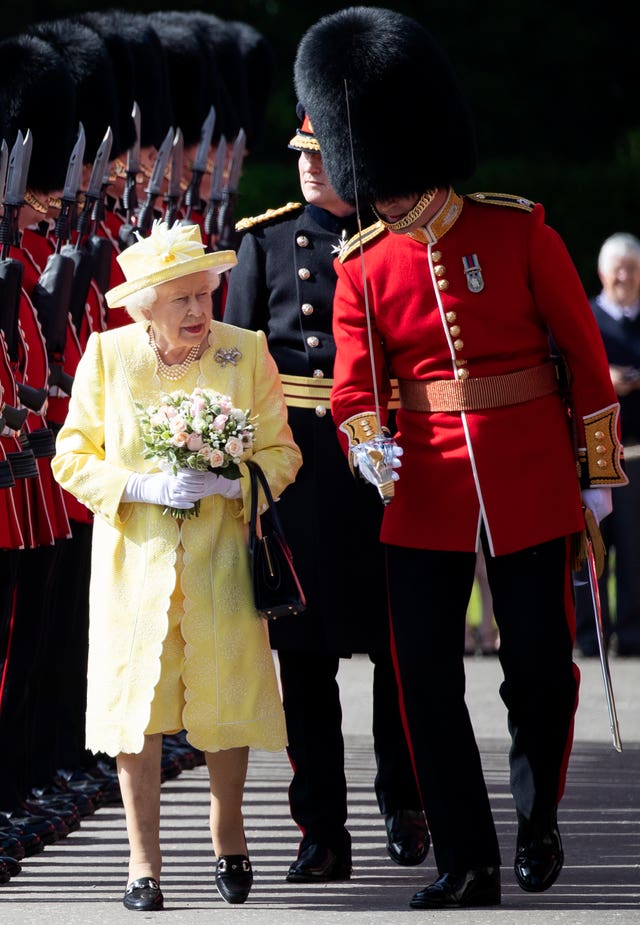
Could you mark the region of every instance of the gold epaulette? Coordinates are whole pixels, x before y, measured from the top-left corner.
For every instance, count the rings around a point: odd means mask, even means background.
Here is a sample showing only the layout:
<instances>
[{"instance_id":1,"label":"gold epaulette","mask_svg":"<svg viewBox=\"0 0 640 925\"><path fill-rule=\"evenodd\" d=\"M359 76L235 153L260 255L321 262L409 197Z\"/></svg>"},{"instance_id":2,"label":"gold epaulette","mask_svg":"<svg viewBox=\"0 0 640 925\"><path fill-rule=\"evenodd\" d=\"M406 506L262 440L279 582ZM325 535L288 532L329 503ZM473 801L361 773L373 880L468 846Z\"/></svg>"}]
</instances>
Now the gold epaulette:
<instances>
[{"instance_id":1,"label":"gold epaulette","mask_svg":"<svg viewBox=\"0 0 640 925\"><path fill-rule=\"evenodd\" d=\"M347 241L338 258L342 264L353 252L360 249L360 244L365 245L369 243L387 229L385 227L381 221L378 221L364 229L361 233L357 233Z\"/></svg>"},{"instance_id":2,"label":"gold epaulette","mask_svg":"<svg viewBox=\"0 0 640 925\"><path fill-rule=\"evenodd\" d=\"M492 192L478 192L469 194L466 198L485 204L505 206L531 212L535 206L535 203L523 197L507 194Z\"/></svg>"},{"instance_id":3,"label":"gold epaulette","mask_svg":"<svg viewBox=\"0 0 640 925\"><path fill-rule=\"evenodd\" d=\"M273 219L278 218L302 207L302 203L296 202L288 202L286 205L276 209L269 209L265 212L256 216L243 218L238 221L235 226L235 231L243 231Z\"/></svg>"}]
</instances>

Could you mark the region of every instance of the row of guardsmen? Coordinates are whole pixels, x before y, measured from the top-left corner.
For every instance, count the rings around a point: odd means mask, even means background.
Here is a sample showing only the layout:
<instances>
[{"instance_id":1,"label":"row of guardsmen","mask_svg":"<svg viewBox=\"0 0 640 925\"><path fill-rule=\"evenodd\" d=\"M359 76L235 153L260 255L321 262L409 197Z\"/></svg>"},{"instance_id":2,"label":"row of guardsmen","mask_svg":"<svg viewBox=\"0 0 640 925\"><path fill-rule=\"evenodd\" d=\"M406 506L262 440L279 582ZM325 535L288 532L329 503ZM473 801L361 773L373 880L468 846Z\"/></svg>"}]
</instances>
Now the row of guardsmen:
<instances>
[{"instance_id":1,"label":"row of guardsmen","mask_svg":"<svg viewBox=\"0 0 640 925\"><path fill-rule=\"evenodd\" d=\"M223 20L205 12L164 11L143 15L116 9L34 24L25 32L1 40L0 113L0 792L0 884L21 872L20 861L77 828L83 817L102 804L120 800L114 761L84 750L89 576L92 514L54 482L50 465L57 431L64 420L75 369L91 333L129 323L123 309L108 310L102 294L123 280L116 256L157 218L200 224L208 249L234 246L233 210L244 156L256 143L262 130L273 69L273 52L264 36L247 23ZM179 735L165 738L162 775L168 779L203 760ZM222 314L224 285L216 311Z\"/></svg>"}]
</instances>

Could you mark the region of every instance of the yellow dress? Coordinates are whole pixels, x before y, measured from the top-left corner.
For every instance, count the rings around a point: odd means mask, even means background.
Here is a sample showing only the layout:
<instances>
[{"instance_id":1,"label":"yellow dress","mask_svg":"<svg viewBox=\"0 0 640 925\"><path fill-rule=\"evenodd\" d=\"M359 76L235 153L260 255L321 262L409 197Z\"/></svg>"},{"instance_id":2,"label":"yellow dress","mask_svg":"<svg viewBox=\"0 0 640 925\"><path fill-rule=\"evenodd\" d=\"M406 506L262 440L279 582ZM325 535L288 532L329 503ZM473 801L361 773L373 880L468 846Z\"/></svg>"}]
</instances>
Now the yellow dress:
<instances>
[{"instance_id":1,"label":"yellow dress","mask_svg":"<svg viewBox=\"0 0 640 925\"><path fill-rule=\"evenodd\" d=\"M141 752L145 733L186 728L189 742L207 752L244 745L274 751L286 745L285 725L266 625L257 615L252 604L246 545L250 482L246 476L241 479L243 498L232 501L215 495L202 500L200 515L179 523L152 504L119 502L130 473L158 471L154 460L145 460L137 404L155 405L164 391L205 387L230 395L234 404L259 416L253 455L264 469L275 497L294 479L302 458L290 431L278 373L263 335L212 321L211 346L178 383L160 379L143 323L92 335L76 372L68 416L59 434L53 469L58 482L94 511L91 582L87 720L87 748L112 754ZM234 349L241 353L235 364L224 360L225 352Z\"/></svg>"}]
</instances>

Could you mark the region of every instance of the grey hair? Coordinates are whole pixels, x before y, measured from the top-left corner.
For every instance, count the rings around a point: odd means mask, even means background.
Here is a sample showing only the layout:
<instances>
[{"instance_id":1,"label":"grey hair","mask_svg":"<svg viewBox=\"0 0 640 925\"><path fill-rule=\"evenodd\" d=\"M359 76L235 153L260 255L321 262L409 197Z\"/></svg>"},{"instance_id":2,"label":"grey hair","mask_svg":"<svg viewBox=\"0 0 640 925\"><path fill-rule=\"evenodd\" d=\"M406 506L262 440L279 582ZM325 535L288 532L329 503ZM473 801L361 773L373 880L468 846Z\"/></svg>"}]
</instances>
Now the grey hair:
<instances>
[{"instance_id":1,"label":"grey hair","mask_svg":"<svg viewBox=\"0 0 640 925\"><path fill-rule=\"evenodd\" d=\"M629 256L635 258L640 264L640 240L631 234L620 232L608 237L601 246L598 258L598 271L601 273L607 270L612 260L619 258Z\"/></svg>"},{"instance_id":2,"label":"grey hair","mask_svg":"<svg viewBox=\"0 0 640 925\"><path fill-rule=\"evenodd\" d=\"M158 297L158 288L165 283L162 283L157 286L148 287L137 292L124 299L122 303L127 312L134 321L144 321L145 317L144 312L152 307ZM209 268L201 272L207 273L207 279L212 291L216 288L216 282L219 278L219 272L214 268ZM175 280L169 280L166 282L172 282Z\"/></svg>"}]
</instances>

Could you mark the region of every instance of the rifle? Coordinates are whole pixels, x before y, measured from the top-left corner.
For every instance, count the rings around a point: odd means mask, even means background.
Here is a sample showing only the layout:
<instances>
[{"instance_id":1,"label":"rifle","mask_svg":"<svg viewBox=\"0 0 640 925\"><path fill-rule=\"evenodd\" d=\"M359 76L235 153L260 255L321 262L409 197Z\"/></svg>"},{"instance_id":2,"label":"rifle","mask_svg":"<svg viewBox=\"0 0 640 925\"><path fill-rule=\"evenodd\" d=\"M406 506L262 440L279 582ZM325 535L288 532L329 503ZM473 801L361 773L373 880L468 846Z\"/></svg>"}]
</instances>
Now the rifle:
<instances>
[{"instance_id":1,"label":"rifle","mask_svg":"<svg viewBox=\"0 0 640 925\"><path fill-rule=\"evenodd\" d=\"M231 155L227 181L223 189L222 201L218 216L218 250L234 249L237 237L233 217L237 196L238 185L245 153L246 139L245 131L241 128L234 142Z\"/></svg>"},{"instance_id":2,"label":"rifle","mask_svg":"<svg viewBox=\"0 0 640 925\"><path fill-rule=\"evenodd\" d=\"M182 131L179 127L175 133L171 150L170 173L167 194L165 198L165 209L164 220L170 228L173 225L175 220L181 195L181 185L184 151L184 147Z\"/></svg>"},{"instance_id":3,"label":"rifle","mask_svg":"<svg viewBox=\"0 0 640 925\"><path fill-rule=\"evenodd\" d=\"M33 140L29 129L25 138L19 130L8 159L4 197L4 209L0 227L0 326L4 333L10 362L17 368L20 362L19 308L22 295L23 265L20 261L10 256L11 246L19 246L19 215L24 199ZM48 395L47 389L35 389L22 382L16 382L17 392L21 403L30 410L38 412L42 410Z\"/></svg>"},{"instance_id":4,"label":"rifle","mask_svg":"<svg viewBox=\"0 0 640 925\"><path fill-rule=\"evenodd\" d=\"M190 217L193 209L200 210L202 205L200 194L200 188L202 179L207 167L208 156L216 119L215 107L211 106L208 114L202 125L199 144L192 168L192 177L185 193L184 201L186 209L184 218L180 224L187 225L192 224Z\"/></svg>"},{"instance_id":5,"label":"rifle","mask_svg":"<svg viewBox=\"0 0 640 925\"><path fill-rule=\"evenodd\" d=\"M142 237L148 236L154 219L154 205L161 192L165 172L170 155L175 131L170 127L158 151L151 176L145 190L146 198L138 213L136 225L138 234Z\"/></svg>"},{"instance_id":6,"label":"rifle","mask_svg":"<svg viewBox=\"0 0 640 925\"><path fill-rule=\"evenodd\" d=\"M77 193L80 186L85 144L84 128L80 123L76 142L69 159L59 215L55 223L54 232L56 239L55 252L48 257L47 262L31 295L32 302L36 311L47 347L49 368L49 387L58 389L70 396L73 379L63 369L69 310L72 296L74 273L73 258L62 252L63 242L69 242L76 208Z\"/></svg>"},{"instance_id":7,"label":"rifle","mask_svg":"<svg viewBox=\"0 0 640 925\"><path fill-rule=\"evenodd\" d=\"M140 170L140 149L141 115L138 103L134 102L132 112L132 118L135 128L136 136L133 144L127 153L126 176L125 187L122 198L122 203L125 210L125 221L118 231L118 239L121 249L125 249L136 241L134 231L133 218L138 208L137 185L137 177Z\"/></svg>"},{"instance_id":8,"label":"rifle","mask_svg":"<svg viewBox=\"0 0 640 925\"><path fill-rule=\"evenodd\" d=\"M224 172L226 161L227 144L225 136L221 135L214 161L210 191L204 219L204 229L206 237L206 248L209 252L214 249L217 241L218 217L223 197Z\"/></svg>"}]
</instances>

